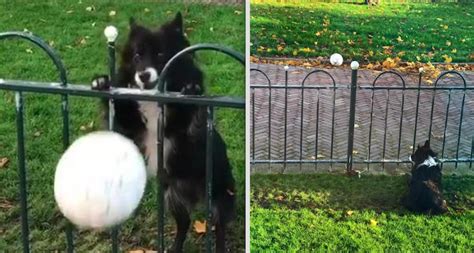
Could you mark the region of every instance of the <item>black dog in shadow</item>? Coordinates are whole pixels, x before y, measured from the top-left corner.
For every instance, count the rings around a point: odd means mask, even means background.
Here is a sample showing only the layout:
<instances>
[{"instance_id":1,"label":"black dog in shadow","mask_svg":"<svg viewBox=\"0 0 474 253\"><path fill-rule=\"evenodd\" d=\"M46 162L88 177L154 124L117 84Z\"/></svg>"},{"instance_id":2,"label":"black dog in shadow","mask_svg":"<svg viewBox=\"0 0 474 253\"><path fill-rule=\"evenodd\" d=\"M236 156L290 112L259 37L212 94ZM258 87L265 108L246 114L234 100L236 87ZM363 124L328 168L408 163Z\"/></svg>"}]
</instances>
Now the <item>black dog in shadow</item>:
<instances>
[{"instance_id":1,"label":"black dog in shadow","mask_svg":"<svg viewBox=\"0 0 474 253\"><path fill-rule=\"evenodd\" d=\"M436 157L436 153L431 150L429 141L427 140L423 146L418 145L417 150L410 157L411 162L412 160L413 165L411 173L411 178L409 182L409 191L407 195L403 197L402 204L408 209L415 212L431 214L441 214L447 212L447 205L442 194L442 177L441 168L438 164Z\"/></svg>"}]
</instances>

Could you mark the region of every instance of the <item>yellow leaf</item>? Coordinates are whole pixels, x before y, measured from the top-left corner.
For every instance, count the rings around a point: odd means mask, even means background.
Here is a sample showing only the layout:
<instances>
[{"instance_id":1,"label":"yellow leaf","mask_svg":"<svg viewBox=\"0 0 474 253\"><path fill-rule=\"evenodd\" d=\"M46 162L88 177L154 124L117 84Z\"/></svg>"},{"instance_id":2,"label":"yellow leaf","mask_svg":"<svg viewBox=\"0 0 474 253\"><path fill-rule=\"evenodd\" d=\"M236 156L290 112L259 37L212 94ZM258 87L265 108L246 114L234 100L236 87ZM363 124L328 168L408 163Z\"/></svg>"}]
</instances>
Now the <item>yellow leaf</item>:
<instances>
[{"instance_id":1,"label":"yellow leaf","mask_svg":"<svg viewBox=\"0 0 474 253\"><path fill-rule=\"evenodd\" d=\"M351 210L349 210L345 213L349 216L351 216L353 213L353 211Z\"/></svg>"},{"instance_id":2,"label":"yellow leaf","mask_svg":"<svg viewBox=\"0 0 474 253\"><path fill-rule=\"evenodd\" d=\"M445 54L446 55L441 56L446 60L443 62L447 63L451 63L452 62L452 58Z\"/></svg>"},{"instance_id":3,"label":"yellow leaf","mask_svg":"<svg viewBox=\"0 0 474 253\"><path fill-rule=\"evenodd\" d=\"M144 11L145 12L147 13L151 11L147 8L145 8Z\"/></svg>"},{"instance_id":4,"label":"yellow leaf","mask_svg":"<svg viewBox=\"0 0 474 253\"><path fill-rule=\"evenodd\" d=\"M403 42L403 39L399 36L398 35L397 41L399 42Z\"/></svg>"},{"instance_id":5,"label":"yellow leaf","mask_svg":"<svg viewBox=\"0 0 474 253\"><path fill-rule=\"evenodd\" d=\"M239 15L243 14L242 13L242 11L235 10L234 13L234 14Z\"/></svg>"},{"instance_id":6,"label":"yellow leaf","mask_svg":"<svg viewBox=\"0 0 474 253\"><path fill-rule=\"evenodd\" d=\"M113 10L109 12L109 16L115 16L116 15L116 11Z\"/></svg>"},{"instance_id":7,"label":"yellow leaf","mask_svg":"<svg viewBox=\"0 0 474 253\"><path fill-rule=\"evenodd\" d=\"M375 55L374 54L374 53L371 49L369 52L370 57L371 56Z\"/></svg>"},{"instance_id":8,"label":"yellow leaf","mask_svg":"<svg viewBox=\"0 0 474 253\"><path fill-rule=\"evenodd\" d=\"M448 29L448 25L444 25L443 27L445 30Z\"/></svg>"},{"instance_id":9,"label":"yellow leaf","mask_svg":"<svg viewBox=\"0 0 474 253\"><path fill-rule=\"evenodd\" d=\"M451 46L451 42L450 41L446 41L446 45L449 46Z\"/></svg>"},{"instance_id":10,"label":"yellow leaf","mask_svg":"<svg viewBox=\"0 0 474 253\"><path fill-rule=\"evenodd\" d=\"M2 168L7 167L5 166L9 163L9 159L5 157L1 158L0 159L0 168Z\"/></svg>"},{"instance_id":11,"label":"yellow leaf","mask_svg":"<svg viewBox=\"0 0 474 253\"><path fill-rule=\"evenodd\" d=\"M201 234L206 233L206 226L207 222L205 221L202 222L197 220L195 221L193 226L196 233Z\"/></svg>"},{"instance_id":12,"label":"yellow leaf","mask_svg":"<svg viewBox=\"0 0 474 253\"><path fill-rule=\"evenodd\" d=\"M370 226L374 226L373 227L377 226L378 222L374 219L370 219Z\"/></svg>"},{"instance_id":13,"label":"yellow leaf","mask_svg":"<svg viewBox=\"0 0 474 253\"><path fill-rule=\"evenodd\" d=\"M277 48L278 51L282 51L284 48L284 46L280 45L278 45Z\"/></svg>"},{"instance_id":14,"label":"yellow leaf","mask_svg":"<svg viewBox=\"0 0 474 253\"><path fill-rule=\"evenodd\" d=\"M298 51L296 50L293 51L293 56L296 56L298 53Z\"/></svg>"},{"instance_id":15,"label":"yellow leaf","mask_svg":"<svg viewBox=\"0 0 474 253\"><path fill-rule=\"evenodd\" d=\"M314 35L319 36L321 35L321 32L317 31L319 32L315 32L317 33Z\"/></svg>"},{"instance_id":16,"label":"yellow leaf","mask_svg":"<svg viewBox=\"0 0 474 253\"><path fill-rule=\"evenodd\" d=\"M453 49L451 52L453 53L457 53L457 49Z\"/></svg>"}]
</instances>

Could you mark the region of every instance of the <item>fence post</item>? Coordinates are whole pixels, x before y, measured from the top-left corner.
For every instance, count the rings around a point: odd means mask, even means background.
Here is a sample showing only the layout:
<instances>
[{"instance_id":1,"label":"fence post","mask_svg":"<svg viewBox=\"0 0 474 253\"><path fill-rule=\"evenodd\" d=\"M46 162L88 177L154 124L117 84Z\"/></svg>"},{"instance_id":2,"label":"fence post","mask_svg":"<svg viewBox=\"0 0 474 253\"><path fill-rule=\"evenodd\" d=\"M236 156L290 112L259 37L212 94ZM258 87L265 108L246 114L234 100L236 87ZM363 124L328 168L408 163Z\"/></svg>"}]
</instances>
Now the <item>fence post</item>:
<instances>
[{"instance_id":1,"label":"fence post","mask_svg":"<svg viewBox=\"0 0 474 253\"><path fill-rule=\"evenodd\" d=\"M351 93L350 98L349 127L348 138L347 161L346 168L348 173L350 173L353 169L352 170L353 162L353 149L354 135L355 113L357 82L357 76L359 65L358 61L353 61L351 64L352 73L351 78L351 87L350 89Z\"/></svg>"},{"instance_id":2,"label":"fence post","mask_svg":"<svg viewBox=\"0 0 474 253\"><path fill-rule=\"evenodd\" d=\"M116 85L116 81L115 54L116 50L115 49L115 42L118 35L118 31L116 27L112 26L107 26L104 30L104 34L107 39L108 54L109 60L109 73L111 85L114 86ZM113 126L114 108L113 99L109 99L108 112L108 126L109 130L113 130Z\"/></svg>"}]
</instances>

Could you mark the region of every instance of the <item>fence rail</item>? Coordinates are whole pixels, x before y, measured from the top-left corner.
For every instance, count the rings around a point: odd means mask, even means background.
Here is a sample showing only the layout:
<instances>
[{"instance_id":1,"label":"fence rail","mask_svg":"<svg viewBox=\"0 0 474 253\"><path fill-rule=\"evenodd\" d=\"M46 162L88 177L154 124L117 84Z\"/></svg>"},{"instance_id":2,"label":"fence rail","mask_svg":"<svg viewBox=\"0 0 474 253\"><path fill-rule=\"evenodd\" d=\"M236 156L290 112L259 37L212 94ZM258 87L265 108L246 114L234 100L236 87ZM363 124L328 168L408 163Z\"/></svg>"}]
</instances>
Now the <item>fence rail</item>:
<instances>
[{"instance_id":1,"label":"fence rail","mask_svg":"<svg viewBox=\"0 0 474 253\"><path fill-rule=\"evenodd\" d=\"M355 64L351 74L350 84L337 84L335 79L328 71L316 70L303 75L301 83L289 82L289 68L285 66L283 83L274 84L266 72L252 67L251 90L251 162L253 172L272 171L272 166L278 164L278 172L286 172L289 165L299 165L299 171L306 171L303 166L312 164L316 170L319 164L325 164L331 167L336 164L344 164L348 172L353 171L355 166L367 171L377 163L383 168L388 164L397 164L409 163L408 157L416 148L416 144L427 139L432 140L436 135L436 141L433 146L439 149L439 159L444 164L453 163L456 169L461 162L472 168L474 144L474 109L471 103L466 103L466 96L474 97L474 85L468 85L463 75L455 71L448 71L441 74L432 85L422 85L423 72L419 74L417 84L408 84L403 76L393 71L384 71L375 78L371 85L359 84L357 66ZM380 84L385 77L389 79L388 83ZM443 82L449 77L449 86Z\"/></svg>"},{"instance_id":2,"label":"fence rail","mask_svg":"<svg viewBox=\"0 0 474 253\"><path fill-rule=\"evenodd\" d=\"M15 91L16 105L18 160L19 168L18 172L19 180L20 208L23 252L30 252L27 194L27 165L25 160L26 156L24 138L24 110L23 92L29 92L62 95L61 107L63 122L63 147L65 151L68 147L70 142L69 129L69 109L68 96L100 97L109 99L109 103L113 103L113 99L125 99L155 101L160 109L167 103L177 103L190 104L207 107L208 114L207 123L206 177L206 183L207 231L212 231L212 212L211 208L212 190L212 153L214 114L214 107L245 109L245 100L241 98L218 96L214 97L206 96L184 96L179 94L166 92L165 80L167 71L176 59L186 54L202 50L211 50L225 54L244 65L246 60L243 55L231 49L216 45L206 44L195 45L181 51L166 64L159 78L157 90L140 91L140 90L113 87L108 91L100 91L92 90L89 85L73 85L68 82L65 68L57 53L42 39L30 33L18 32L0 33L0 40L10 38L24 39L31 42L45 51L56 66L59 73L60 82L41 82L0 79L0 90ZM157 177L159 192L157 201L158 209L158 252L165 252L164 234L165 216L163 190L159 177ZM109 74L114 82L116 73L115 58L115 39L108 38L109 66ZM157 141L158 151L158 169L163 170L163 122L158 121L158 137ZM73 225L69 223L66 227L66 234L67 252L74 252L74 240ZM118 226L111 229L112 245L112 252L119 252ZM206 236L206 246L207 252L212 252L212 233L208 232ZM109 106L109 129L112 129L113 106ZM162 114L159 118L163 118L163 110L160 110Z\"/></svg>"}]
</instances>

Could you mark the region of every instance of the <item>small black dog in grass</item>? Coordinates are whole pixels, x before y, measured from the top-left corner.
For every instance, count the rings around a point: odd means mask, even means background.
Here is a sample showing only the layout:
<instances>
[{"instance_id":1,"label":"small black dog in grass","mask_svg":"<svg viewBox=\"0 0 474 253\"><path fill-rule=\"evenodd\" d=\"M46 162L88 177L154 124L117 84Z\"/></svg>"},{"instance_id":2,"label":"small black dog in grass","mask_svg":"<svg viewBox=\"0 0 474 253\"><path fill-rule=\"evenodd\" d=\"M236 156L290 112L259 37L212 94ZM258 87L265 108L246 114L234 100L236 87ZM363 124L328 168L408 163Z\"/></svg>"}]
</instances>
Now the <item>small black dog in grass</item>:
<instances>
[{"instance_id":1,"label":"small black dog in grass","mask_svg":"<svg viewBox=\"0 0 474 253\"><path fill-rule=\"evenodd\" d=\"M114 102L115 115L114 120L114 130L133 140L147 159L147 168L150 175L158 175L164 184L166 204L176 221L177 227L176 237L171 252L182 252L185 239L191 223L190 216L194 206L205 197L206 167L206 127L207 111L205 107L179 104L165 104L164 135L164 163L165 171L157 171L157 121L159 113L156 103L117 99ZM181 14L177 13L176 17L171 21L161 26L156 32L135 23L134 19L130 19L130 33L121 55L121 63L118 73L116 86L123 87L146 89L154 88L164 65L177 53L190 45L183 32L183 22ZM213 155L213 213L216 237L216 252L225 252L225 230L227 223L234 217L235 193L234 180L226 151L226 145L218 132L214 130ZM185 95L200 95L204 93L203 74L195 64L193 55L187 55L175 62L166 77L167 91L178 92ZM107 89L110 85L108 76L97 76L92 82L93 89Z\"/></svg>"},{"instance_id":2,"label":"small black dog in grass","mask_svg":"<svg viewBox=\"0 0 474 253\"><path fill-rule=\"evenodd\" d=\"M403 198L402 201L406 208L412 211L433 214L439 214L447 212L447 206L446 202L443 198L442 191L442 176L441 169L436 160L436 153L431 150L429 141L426 141L423 147L419 145L415 153L410 156L413 166L411 173L412 175L409 184L409 194Z\"/></svg>"}]
</instances>

